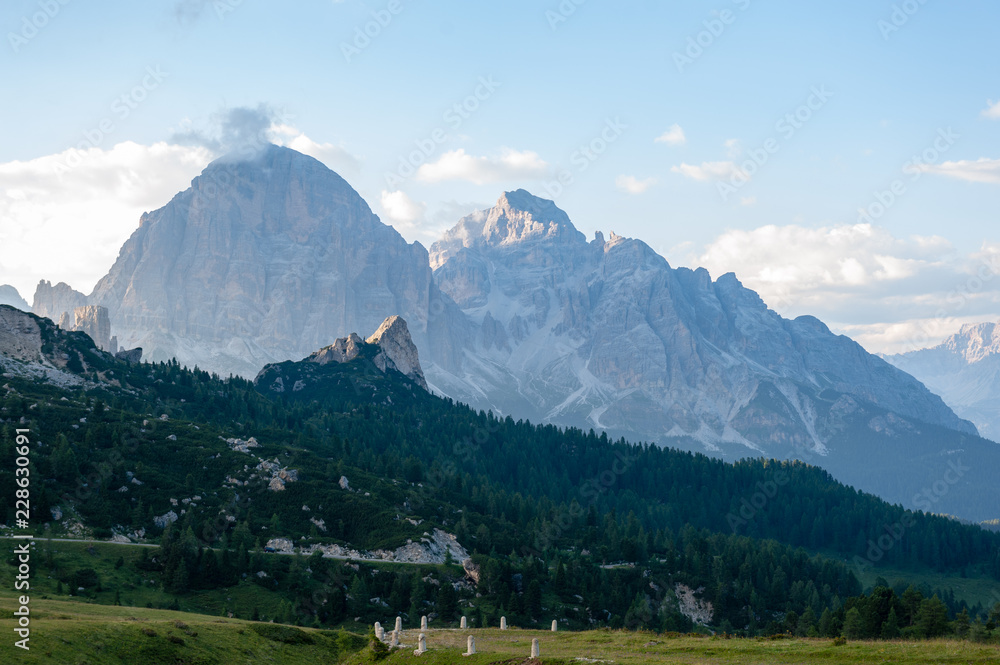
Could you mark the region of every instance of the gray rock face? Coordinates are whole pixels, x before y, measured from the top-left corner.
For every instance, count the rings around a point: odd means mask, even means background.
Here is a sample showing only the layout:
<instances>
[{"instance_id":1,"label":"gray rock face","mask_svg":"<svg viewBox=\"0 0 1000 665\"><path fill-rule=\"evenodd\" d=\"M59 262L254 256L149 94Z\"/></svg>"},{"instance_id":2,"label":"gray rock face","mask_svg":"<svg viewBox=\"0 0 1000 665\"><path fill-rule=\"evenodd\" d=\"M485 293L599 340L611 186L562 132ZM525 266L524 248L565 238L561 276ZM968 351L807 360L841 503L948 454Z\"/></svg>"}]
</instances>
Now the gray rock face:
<instances>
[{"instance_id":1,"label":"gray rock face","mask_svg":"<svg viewBox=\"0 0 1000 665\"><path fill-rule=\"evenodd\" d=\"M123 247L109 274L100 281L88 301L108 307L113 328L123 347L141 346L152 361L176 357L183 363L226 374L253 376L266 363L301 357L352 330L374 330L388 315L403 314L423 357L446 370L457 366L461 350L458 343L467 326L458 308L434 284L426 250L419 243L409 244L392 228L381 223L361 197L344 180L317 161L292 150L271 146L253 160L221 159L211 164L190 186L161 209L143 216L139 227Z\"/></svg>"},{"instance_id":2,"label":"gray rock face","mask_svg":"<svg viewBox=\"0 0 1000 665\"><path fill-rule=\"evenodd\" d=\"M136 348L128 350L123 349L116 352L115 357L120 360L122 360L131 364L137 364L142 361L143 348Z\"/></svg>"},{"instance_id":3,"label":"gray rock face","mask_svg":"<svg viewBox=\"0 0 1000 665\"><path fill-rule=\"evenodd\" d=\"M21 310L8 306L0 306L0 355L22 362L43 362L42 351L43 340L40 327L34 319Z\"/></svg>"},{"instance_id":4,"label":"gray rock face","mask_svg":"<svg viewBox=\"0 0 1000 665\"><path fill-rule=\"evenodd\" d=\"M26 312L32 312L30 305L24 300L16 289L10 285L0 285L0 305L9 305Z\"/></svg>"},{"instance_id":5,"label":"gray rock face","mask_svg":"<svg viewBox=\"0 0 1000 665\"><path fill-rule=\"evenodd\" d=\"M337 339L335 343L309 355L305 361L323 365L331 363L344 363L355 359L367 345L375 345L380 350L371 360L380 371L395 370L405 375L426 390L429 389L420 364L418 351L410 335L406 322L403 318L394 315L386 318L373 335L363 341L356 333L351 333L348 337Z\"/></svg>"},{"instance_id":6,"label":"gray rock face","mask_svg":"<svg viewBox=\"0 0 1000 665\"><path fill-rule=\"evenodd\" d=\"M392 367L411 379L427 391L428 387L420 365L418 351L412 340L405 320L398 316L391 316L384 321L375 333L365 341L369 344L377 344L382 351L375 359L375 363L383 372L388 367Z\"/></svg>"},{"instance_id":7,"label":"gray rock face","mask_svg":"<svg viewBox=\"0 0 1000 665\"><path fill-rule=\"evenodd\" d=\"M1000 322L966 325L957 333L936 347L886 357L887 361L920 380L929 388L943 397L944 401L960 415L975 423L982 435L995 441L1000 441Z\"/></svg>"},{"instance_id":8,"label":"gray rock face","mask_svg":"<svg viewBox=\"0 0 1000 665\"><path fill-rule=\"evenodd\" d=\"M73 289L65 283L61 282L53 286L49 281L41 280L36 288L32 308L32 312L39 316L47 318L58 323L63 319L64 314L68 314L70 320L72 321L75 308L87 305L87 296Z\"/></svg>"},{"instance_id":9,"label":"gray rock face","mask_svg":"<svg viewBox=\"0 0 1000 665\"><path fill-rule=\"evenodd\" d=\"M434 382L453 398L535 420L588 428L664 443L681 436L697 439L707 451L798 457L803 452L822 455L839 424L820 395L825 391L848 394L895 413L969 433L976 431L916 380L867 352L848 338L834 335L812 316L790 321L779 317L730 273L713 282L706 270L674 269L643 242L611 234L606 242L601 233L589 244L555 205L520 191L505 194L493 209L467 217L431 248L437 284L459 304L478 328L460 380Z\"/></svg>"},{"instance_id":10,"label":"gray rock face","mask_svg":"<svg viewBox=\"0 0 1000 665\"><path fill-rule=\"evenodd\" d=\"M107 308L93 304L75 308L74 313L74 323L71 330L86 332L100 349L112 352L111 341L111 325Z\"/></svg>"}]
</instances>

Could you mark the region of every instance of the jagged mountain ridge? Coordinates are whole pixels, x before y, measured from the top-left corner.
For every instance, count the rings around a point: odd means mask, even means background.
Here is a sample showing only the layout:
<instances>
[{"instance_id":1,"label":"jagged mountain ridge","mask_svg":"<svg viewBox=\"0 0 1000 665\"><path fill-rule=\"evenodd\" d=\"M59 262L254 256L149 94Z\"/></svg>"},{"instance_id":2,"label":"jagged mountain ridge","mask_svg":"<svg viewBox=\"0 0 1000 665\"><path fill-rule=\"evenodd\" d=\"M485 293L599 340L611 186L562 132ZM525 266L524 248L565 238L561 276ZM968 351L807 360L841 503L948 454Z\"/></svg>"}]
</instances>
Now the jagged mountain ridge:
<instances>
[{"instance_id":1,"label":"jagged mountain ridge","mask_svg":"<svg viewBox=\"0 0 1000 665\"><path fill-rule=\"evenodd\" d=\"M918 381L866 352L851 339L833 334L816 318L782 319L730 272L714 282L704 269L673 268L642 241L612 235L607 242L599 232L589 244L555 205L521 190L503 195L494 208L466 217L430 250L437 282L477 324L479 334L467 359L467 383L448 387L469 401L484 400L499 410L516 413L528 406L537 420L580 426L591 426L662 442L675 437L695 437L711 451L726 443L778 456L795 456L795 450L821 454L838 423L828 415L841 395L849 395L902 415L975 435L974 425L962 420Z\"/></svg>"},{"instance_id":2,"label":"jagged mountain ridge","mask_svg":"<svg viewBox=\"0 0 1000 665\"><path fill-rule=\"evenodd\" d=\"M170 358L219 373L252 376L265 364L305 356L351 330L372 330L388 315L406 318L430 388L457 400L519 418L601 430L617 436L703 450L732 459L749 455L804 459L832 470L839 479L880 494L887 485L863 473L858 460L872 451L850 447L860 433L876 436L879 458L909 477L892 487L892 500L907 501L907 493L935 481L936 455L960 449L961 436L974 439L975 430L918 382L807 316L791 321L779 317L731 274L713 281L706 270L674 269L642 241L599 234L589 243L555 204L520 190L505 194L496 207L466 217L428 252L383 224L344 180L315 160L288 149L271 146L252 160L219 159L160 210L147 214L87 303L107 306L115 333L123 346L142 346L154 361ZM900 432L918 432L926 425L918 469ZM70 301L74 292L45 284L39 290Z\"/></svg>"},{"instance_id":3,"label":"jagged mountain ridge","mask_svg":"<svg viewBox=\"0 0 1000 665\"><path fill-rule=\"evenodd\" d=\"M916 377L941 397L957 414L975 423L983 436L1000 442L1000 322L966 325L938 346L885 357L887 361Z\"/></svg>"}]
</instances>

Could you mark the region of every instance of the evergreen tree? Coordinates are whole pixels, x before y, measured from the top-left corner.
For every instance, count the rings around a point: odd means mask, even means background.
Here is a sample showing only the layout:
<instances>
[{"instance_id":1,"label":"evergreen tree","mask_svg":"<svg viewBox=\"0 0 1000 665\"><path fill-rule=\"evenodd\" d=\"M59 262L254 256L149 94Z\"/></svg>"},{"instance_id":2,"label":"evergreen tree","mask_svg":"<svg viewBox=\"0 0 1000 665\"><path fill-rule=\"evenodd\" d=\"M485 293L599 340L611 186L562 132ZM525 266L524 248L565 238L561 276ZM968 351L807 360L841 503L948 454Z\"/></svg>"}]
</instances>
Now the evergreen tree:
<instances>
[{"instance_id":1,"label":"evergreen tree","mask_svg":"<svg viewBox=\"0 0 1000 665\"><path fill-rule=\"evenodd\" d=\"M949 630L948 611L946 606L936 594L933 598L922 600L915 624L919 637L930 638L936 637L946 634Z\"/></svg>"},{"instance_id":2,"label":"evergreen tree","mask_svg":"<svg viewBox=\"0 0 1000 665\"><path fill-rule=\"evenodd\" d=\"M849 639L861 639L864 635L864 624L859 611L855 606L846 612L843 629L843 636Z\"/></svg>"},{"instance_id":3,"label":"evergreen tree","mask_svg":"<svg viewBox=\"0 0 1000 665\"><path fill-rule=\"evenodd\" d=\"M895 607L890 609L890 610L887 618L882 626L881 633L881 639L886 640L892 640L897 639L901 636L901 632Z\"/></svg>"}]
</instances>

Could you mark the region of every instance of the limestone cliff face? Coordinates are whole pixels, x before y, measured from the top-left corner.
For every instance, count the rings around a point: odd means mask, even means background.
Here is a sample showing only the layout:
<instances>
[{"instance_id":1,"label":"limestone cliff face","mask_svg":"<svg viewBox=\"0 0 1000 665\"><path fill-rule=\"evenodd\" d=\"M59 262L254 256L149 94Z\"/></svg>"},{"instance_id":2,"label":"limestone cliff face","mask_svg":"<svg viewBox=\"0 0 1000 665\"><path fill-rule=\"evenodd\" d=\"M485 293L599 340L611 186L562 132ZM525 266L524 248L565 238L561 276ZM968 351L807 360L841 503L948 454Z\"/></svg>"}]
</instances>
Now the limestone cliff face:
<instances>
[{"instance_id":1,"label":"limestone cliff face","mask_svg":"<svg viewBox=\"0 0 1000 665\"><path fill-rule=\"evenodd\" d=\"M784 320L729 273L713 281L706 270L674 269L642 241L599 234L589 243L555 205L522 191L506 193L492 209L467 217L431 248L436 280L478 326L462 379L448 385L446 392L454 398L521 417L579 427L593 427L639 439L667 442L676 437L694 437L709 451L796 457L805 452L821 455L840 424L822 393L845 393L895 413L969 433L976 431L916 380L870 354L848 338L834 335L814 317Z\"/></svg>"},{"instance_id":2,"label":"limestone cliff face","mask_svg":"<svg viewBox=\"0 0 1000 665\"><path fill-rule=\"evenodd\" d=\"M427 391L428 387L419 362L418 351L411 338L406 321L398 316L391 316L384 321L375 333L365 341L369 344L376 344L381 350L375 361L384 372L387 367L391 367L410 378Z\"/></svg>"},{"instance_id":3,"label":"limestone cliff face","mask_svg":"<svg viewBox=\"0 0 1000 665\"><path fill-rule=\"evenodd\" d=\"M40 327L35 319L22 311L6 306L0 306L0 355L22 362L43 362L42 349L43 341Z\"/></svg>"},{"instance_id":4,"label":"limestone cliff face","mask_svg":"<svg viewBox=\"0 0 1000 665\"><path fill-rule=\"evenodd\" d=\"M84 332L90 336L99 349L116 353L118 348L112 348L110 318L106 307L93 305L74 308L74 323L70 329Z\"/></svg>"},{"instance_id":5,"label":"limestone cliff face","mask_svg":"<svg viewBox=\"0 0 1000 665\"><path fill-rule=\"evenodd\" d=\"M36 288L32 306L32 313L47 318L58 324L68 314L70 321L72 321L75 308L87 305L87 296L75 290L65 283L61 282L53 286L50 281L42 280Z\"/></svg>"},{"instance_id":6,"label":"limestone cliff face","mask_svg":"<svg viewBox=\"0 0 1000 665\"><path fill-rule=\"evenodd\" d=\"M182 362L218 372L253 376L264 364L303 356L351 330L374 330L388 315L402 314L408 322L415 342L429 362L445 368L457 366L464 319L455 305L434 284L426 250L419 243L408 244L394 229L381 223L365 202L343 179L314 159L288 149L271 146L251 160L219 159L163 208L143 216L139 228L124 245L115 264L88 300L108 308L114 331L123 347L141 346L152 361L176 357Z\"/></svg>"},{"instance_id":7,"label":"limestone cliff face","mask_svg":"<svg viewBox=\"0 0 1000 665\"><path fill-rule=\"evenodd\" d=\"M1000 441L1000 322L965 325L959 332L935 347L887 357L889 362L914 376L940 395L960 415L975 423L983 435L995 441Z\"/></svg>"}]
</instances>

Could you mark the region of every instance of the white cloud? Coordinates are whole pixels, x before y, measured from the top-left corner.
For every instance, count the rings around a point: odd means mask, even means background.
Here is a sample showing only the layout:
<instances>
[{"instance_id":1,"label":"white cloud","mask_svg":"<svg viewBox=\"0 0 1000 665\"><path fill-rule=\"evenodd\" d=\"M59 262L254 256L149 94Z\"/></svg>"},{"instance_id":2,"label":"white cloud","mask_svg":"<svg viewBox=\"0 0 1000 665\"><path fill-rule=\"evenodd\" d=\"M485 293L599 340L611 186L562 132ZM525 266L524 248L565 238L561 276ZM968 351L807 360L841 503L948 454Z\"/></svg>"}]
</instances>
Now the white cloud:
<instances>
[{"instance_id":1,"label":"white cloud","mask_svg":"<svg viewBox=\"0 0 1000 665\"><path fill-rule=\"evenodd\" d=\"M177 193L185 189L212 159L224 152L276 142L315 157L337 171L358 172L359 161L344 149L329 143L317 143L296 128L276 120L277 115L262 105L256 109L230 109L220 114L217 129L211 134L190 130L172 137L171 141L146 146L127 141L109 147L75 148L30 160L0 163L0 283L12 283L30 303L38 280L64 281L87 293L112 265L122 244L137 227L142 214L162 207Z\"/></svg>"},{"instance_id":2,"label":"white cloud","mask_svg":"<svg viewBox=\"0 0 1000 665\"><path fill-rule=\"evenodd\" d=\"M740 197L740 205L748 207L756 205L758 199L754 196L747 197Z\"/></svg>"},{"instance_id":3,"label":"white cloud","mask_svg":"<svg viewBox=\"0 0 1000 665\"><path fill-rule=\"evenodd\" d=\"M496 182L538 178L544 176L548 169L548 164L535 152L504 149L499 157L472 156L466 153L464 149L458 149L444 154L435 162L422 165L417 172L417 179L432 183L458 180L471 182L478 185Z\"/></svg>"},{"instance_id":4,"label":"white cloud","mask_svg":"<svg viewBox=\"0 0 1000 665\"><path fill-rule=\"evenodd\" d=\"M426 211L426 205L421 202L415 202L405 193L401 191L386 191L381 192L381 206L388 219L403 226L411 226L423 218Z\"/></svg>"},{"instance_id":5,"label":"white cloud","mask_svg":"<svg viewBox=\"0 0 1000 665\"><path fill-rule=\"evenodd\" d=\"M692 179L700 181L717 180L723 180L728 179L735 175L739 175L742 177L747 177L745 173L732 161L718 161L716 162L704 162L699 165L695 165L684 163L678 166L672 166L671 171Z\"/></svg>"},{"instance_id":6,"label":"white cloud","mask_svg":"<svg viewBox=\"0 0 1000 665\"><path fill-rule=\"evenodd\" d=\"M809 313L825 321L836 331L853 336L872 352L898 352L935 344L966 322L996 320L1000 315L1000 244L983 246L979 253L960 254L943 238L935 236L894 237L888 230L865 224L811 228L797 225L779 226L771 225L749 230L732 230L722 234L700 252L687 252L686 261L671 261L706 267L715 277L734 271L745 286L759 293L769 307L789 318Z\"/></svg>"},{"instance_id":7,"label":"white cloud","mask_svg":"<svg viewBox=\"0 0 1000 665\"><path fill-rule=\"evenodd\" d=\"M949 161L936 165L925 164L921 166L921 170L928 173L943 175L972 182L1000 184L1000 159L981 158L976 160Z\"/></svg>"},{"instance_id":8,"label":"white cloud","mask_svg":"<svg viewBox=\"0 0 1000 665\"><path fill-rule=\"evenodd\" d=\"M285 146L312 157L322 162L328 167L342 175L346 173L353 175L360 173L360 160L344 148L330 143L318 143L299 130L288 125L272 125L272 130L275 144Z\"/></svg>"},{"instance_id":9,"label":"white cloud","mask_svg":"<svg viewBox=\"0 0 1000 665\"><path fill-rule=\"evenodd\" d=\"M982 113L983 116L988 118L995 119L1000 119L1000 101L994 102L989 99L987 108Z\"/></svg>"},{"instance_id":10,"label":"white cloud","mask_svg":"<svg viewBox=\"0 0 1000 665\"><path fill-rule=\"evenodd\" d=\"M656 183L656 178L648 178L640 180L633 176L625 175L621 175L616 178L616 186L623 191L635 195L643 193Z\"/></svg>"},{"instance_id":11,"label":"white cloud","mask_svg":"<svg viewBox=\"0 0 1000 665\"><path fill-rule=\"evenodd\" d=\"M724 142L724 146L727 151L727 156L731 159L737 159L743 152L741 141L738 139L732 138L734 139L729 139Z\"/></svg>"},{"instance_id":12,"label":"white cloud","mask_svg":"<svg viewBox=\"0 0 1000 665\"><path fill-rule=\"evenodd\" d=\"M12 283L30 303L38 280L64 281L87 293L113 263L121 246L138 225L141 214L163 206L173 195L189 186L190 182L212 159L212 153L204 147L171 145L163 142L148 146L125 141L107 149L70 150L26 161L17 161L0 164L0 245L0 283Z\"/></svg>"},{"instance_id":13,"label":"white cloud","mask_svg":"<svg viewBox=\"0 0 1000 665\"><path fill-rule=\"evenodd\" d=\"M655 139L654 142L659 143L665 143L669 145L683 145L686 141L686 136L682 128L677 124L673 124L667 131Z\"/></svg>"}]
</instances>

